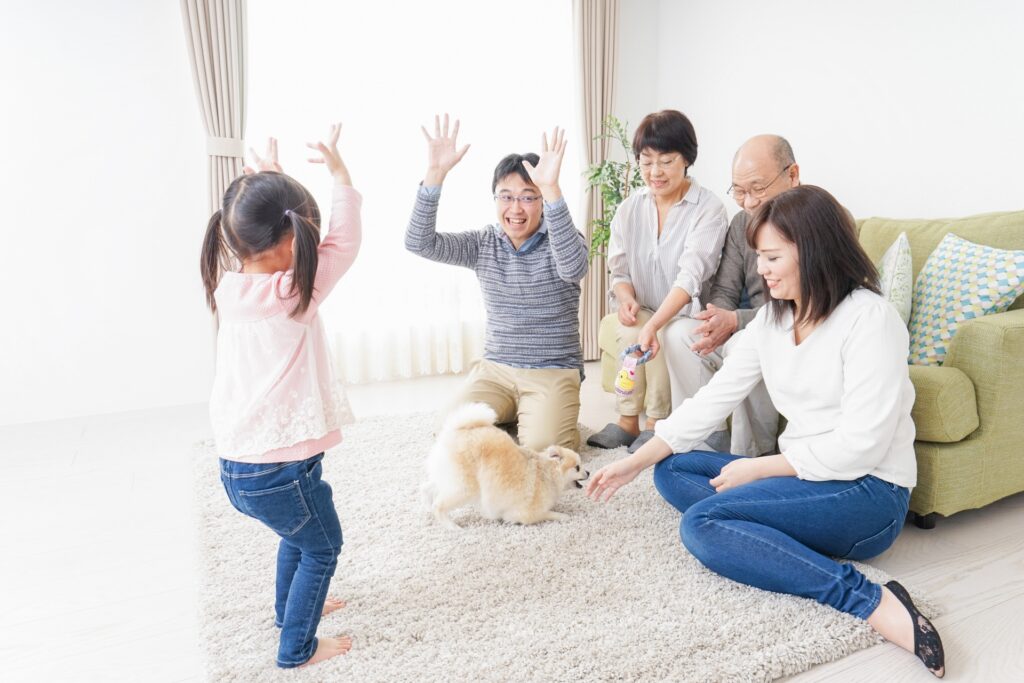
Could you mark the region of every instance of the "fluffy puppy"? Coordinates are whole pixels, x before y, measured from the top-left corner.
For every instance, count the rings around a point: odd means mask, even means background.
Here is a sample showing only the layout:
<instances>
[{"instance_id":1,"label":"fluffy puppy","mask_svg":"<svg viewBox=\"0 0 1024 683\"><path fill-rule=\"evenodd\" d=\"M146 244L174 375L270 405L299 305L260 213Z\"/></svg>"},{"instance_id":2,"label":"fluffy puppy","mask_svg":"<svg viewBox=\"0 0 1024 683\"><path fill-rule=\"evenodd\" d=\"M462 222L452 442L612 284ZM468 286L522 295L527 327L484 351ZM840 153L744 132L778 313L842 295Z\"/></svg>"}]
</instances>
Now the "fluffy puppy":
<instances>
[{"instance_id":1,"label":"fluffy puppy","mask_svg":"<svg viewBox=\"0 0 1024 683\"><path fill-rule=\"evenodd\" d=\"M426 461L426 480L421 488L424 500L438 521L451 528L460 528L449 516L449 511L471 502L477 502L484 517L523 524L565 519L568 515L550 510L564 490L574 484L578 488L589 475L581 466L580 456L574 451L553 445L539 453L518 445L507 433L494 426L496 414L490 406L479 402L459 407L448 417Z\"/></svg>"}]
</instances>

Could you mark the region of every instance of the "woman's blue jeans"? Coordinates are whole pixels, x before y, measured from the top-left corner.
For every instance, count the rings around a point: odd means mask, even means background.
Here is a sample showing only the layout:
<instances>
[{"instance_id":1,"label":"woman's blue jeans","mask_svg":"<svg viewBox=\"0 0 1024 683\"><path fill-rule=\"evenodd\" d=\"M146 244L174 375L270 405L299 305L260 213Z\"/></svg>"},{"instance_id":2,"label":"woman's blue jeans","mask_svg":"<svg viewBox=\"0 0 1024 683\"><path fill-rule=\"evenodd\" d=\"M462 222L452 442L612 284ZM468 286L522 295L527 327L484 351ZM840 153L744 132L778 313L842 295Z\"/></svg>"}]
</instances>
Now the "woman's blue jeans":
<instances>
[{"instance_id":1,"label":"woman's blue jeans","mask_svg":"<svg viewBox=\"0 0 1024 683\"><path fill-rule=\"evenodd\" d=\"M735 581L772 591L811 598L864 620L877 608L882 589L848 563L841 563L832 558L863 560L877 555L890 547L902 529L909 505L909 490L869 475L852 481L807 481L792 477L765 478L717 494L708 481L719 474L723 466L741 456L720 453L698 451L671 455L657 464L653 479L660 494L684 515L679 529L684 546L707 568Z\"/></svg>"},{"instance_id":2,"label":"woman's blue jeans","mask_svg":"<svg viewBox=\"0 0 1024 683\"><path fill-rule=\"evenodd\" d=\"M315 651L317 643L315 635L343 541L340 523L333 503L331 486L322 480L322 453L303 461L255 464L242 463L220 459L221 478L231 504L242 513L263 523L280 536L276 575L275 625L282 628L277 663L282 668L296 667L308 661Z\"/></svg>"}]
</instances>

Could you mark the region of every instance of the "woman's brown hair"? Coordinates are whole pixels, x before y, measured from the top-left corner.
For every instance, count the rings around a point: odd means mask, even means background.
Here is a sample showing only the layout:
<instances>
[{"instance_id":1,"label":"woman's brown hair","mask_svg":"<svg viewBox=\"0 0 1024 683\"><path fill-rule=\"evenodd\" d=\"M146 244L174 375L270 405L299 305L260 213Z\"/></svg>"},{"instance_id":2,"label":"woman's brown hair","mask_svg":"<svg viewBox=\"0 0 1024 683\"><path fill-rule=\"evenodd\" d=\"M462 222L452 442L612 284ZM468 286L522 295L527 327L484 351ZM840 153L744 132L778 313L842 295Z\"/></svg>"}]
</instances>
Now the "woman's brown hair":
<instances>
[{"instance_id":1,"label":"woman's brown hair","mask_svg":"<svg viewBox=\"0 0 1024 683\"><path fill-rule=\"evenodd\" d=\"M225 192L221 208L214 213L208 223L201 255L201 271L207 302L212 311L216 311L215 292L223 272L238 267L239 263L269 249L294 236L292 295L298 298L292 317L306 312L312 299L318 260L317 250L320 237L320 211L312 195L299 183L290 177L277 172L261 172L250 175L244 175L234 180Z\"/></svg>"},{"instance_id":2,"label":"woman's brown hair","mask_svg":"<svg viewBox=\"0 0 1024 683\"><path fill-rule=\"evenodd\" d=\"M757 236L762 227L770 223L784 239L796 245L799 267L801 308L797 312L795 302L771 299L769 303L774 318L777 322L787 308L794 313L794 324L819 322L827 318L849 294L858 288L864 288L880 294L877 270L858 242L854 220L831 194L818 186L800 185L765 201L754 213L747 227L746 236L749 247L756 249Z\"/></svg>"}]
</instances>

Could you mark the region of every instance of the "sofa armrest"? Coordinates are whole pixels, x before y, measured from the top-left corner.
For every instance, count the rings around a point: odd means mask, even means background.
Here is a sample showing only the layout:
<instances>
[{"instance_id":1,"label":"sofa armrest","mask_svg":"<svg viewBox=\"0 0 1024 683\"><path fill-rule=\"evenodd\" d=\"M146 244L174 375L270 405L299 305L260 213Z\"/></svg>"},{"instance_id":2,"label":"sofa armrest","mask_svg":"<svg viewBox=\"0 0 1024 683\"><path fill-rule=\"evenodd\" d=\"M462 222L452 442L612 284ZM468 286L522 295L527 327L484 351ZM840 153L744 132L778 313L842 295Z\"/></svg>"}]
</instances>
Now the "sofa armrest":
<instances>
[{"instance_id":1,"label":"sofa armrest","mask_svg":"<svg viewBox=\"0 0 1024 683\"><path fill-rule=\"evenodd\" d=\"M1024 308L981 317L963 322L952 339L943 367L955 367L965 373L975 386L980 427L971 438L994 434L1007 437L1024 433L1024 423L1020 419L1020 411L1024 401Z\"/></svg>"},{"instance_id":2,"label":"sofa armrest","mask_svg":"<svg viewBox=\"0 0 1024 683\"><path fill-rule=\"evenodd\" d=\"M977 429L979 421L975 388L970 378L960 369L948 365L938 366L928 366L910 365L909 370L916 394L912 414L916 430L916 440L943 443L954 443L960 441Z\"/></svg>"}]
</instances>

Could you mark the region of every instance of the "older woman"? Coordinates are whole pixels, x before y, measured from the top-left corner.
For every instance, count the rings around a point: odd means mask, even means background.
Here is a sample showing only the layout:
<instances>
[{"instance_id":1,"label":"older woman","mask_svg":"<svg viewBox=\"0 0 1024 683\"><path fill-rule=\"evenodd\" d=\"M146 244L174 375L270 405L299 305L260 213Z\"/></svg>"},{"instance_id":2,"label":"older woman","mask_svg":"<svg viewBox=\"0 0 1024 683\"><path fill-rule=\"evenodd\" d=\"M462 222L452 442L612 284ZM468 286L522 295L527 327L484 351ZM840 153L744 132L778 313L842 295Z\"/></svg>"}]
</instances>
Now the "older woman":
<instances>
[{"instance_id":1,"label":"older woman","mask_svg":"<svg viewBox=\"0 0 1024 683\"><path fill-rule=\"evenodd\" d=\"M458 120L450 131L447 114L443 123L436 117L433 136L423 129L428 145L428 166L405 237L406 249L431 260L474 269L479 280L487 314L484 358L472 368L466 385L451 405L480 401L493 407L500 423L517 423L520 444L538 450L552 444L578 450L579 392L583 369L578 317L581 281L588 269L586 242L573 223L558 182L565 145L564 133L556 127L550 140L544 134L541 154L509 154L498 163L491 182L498 222L475 231L437 234L436 216L441 187L448 172L461 160L469 145L457 148Z\"/></svg>"},{"instance_id":2,"label":"older woman","mask_svg":"<svg viewBox=\"0 0 1024 683\"><path fill-rule=\"evenodd\" d=\"M915 398L907 366L909 335L895 308L878 294L876 270L857 242L853 220L828 192L810 185L788 190L761 205L747 227L747 240L757 253L759 271L772 300L759 311L740 342L711 381L657 426L655 437L635 453L597 471L588 487L589 496L606 499L652 464L656 488L683 516L680 529L683 544L708 568L738 582L773 591L808 597L869 622L883 637L916 654L934 675L944 675L942 642L930 621L919 613L904 588L895 581L879 586L839 557L862 561L888 549L901 531L917 476L911 410ZM696 449L762 378L774 404L789 421L779 440L780 454L750 458Z\"/></svg>"},{"instance_id":3,"label":"older woman","mask_svg":"<svg viewBox=\"0 0 1024 683\"><path fill-rule=\"evenodd\" d=\"M613 294L618 314L617 347L620 354L635 343L652 353L649 361L637 368L633 393L617 396L618 422L610 424L588 439L588 444L606 449L628 444L632 453L650 438L656 422L668 416L672 407L669 377L664 357L658 354L660 330L675 319L701 310L699 297L709 286L719 261L728 226L727 215L723 203L688 173L698 156L695 130L686 115L672 109L646 115L636 130L632 144L646 187L627 198L618 208L612 222L608 258ZM645 428L641 431L640 414L646 414Z\"/></svg>"}]
</instances>

